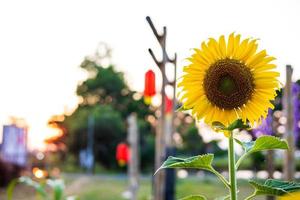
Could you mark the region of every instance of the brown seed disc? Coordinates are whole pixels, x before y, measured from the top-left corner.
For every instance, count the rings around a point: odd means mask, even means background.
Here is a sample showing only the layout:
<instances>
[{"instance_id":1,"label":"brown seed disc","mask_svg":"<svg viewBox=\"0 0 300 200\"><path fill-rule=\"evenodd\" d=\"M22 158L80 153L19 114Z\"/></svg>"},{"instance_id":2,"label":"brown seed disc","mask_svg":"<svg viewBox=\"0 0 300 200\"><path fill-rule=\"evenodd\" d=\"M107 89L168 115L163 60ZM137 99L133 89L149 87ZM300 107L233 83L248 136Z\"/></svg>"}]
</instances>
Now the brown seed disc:
<instances>
[{"instance_id":1,"label":"brown seed disc","mask_svg":"<svg viewBox=\"0 0 300 200\"><path fill-rule=\"evenodd\" d=\"M203 84L206 96L211 103L222 109L230 110L236 108L240 107L244 104L251 99L254 89L254 85L253 76L249 68L245 66L245 64L237 60L227 58L218 61L210 66L205 75Z\"/></svg>"}]
</instances>

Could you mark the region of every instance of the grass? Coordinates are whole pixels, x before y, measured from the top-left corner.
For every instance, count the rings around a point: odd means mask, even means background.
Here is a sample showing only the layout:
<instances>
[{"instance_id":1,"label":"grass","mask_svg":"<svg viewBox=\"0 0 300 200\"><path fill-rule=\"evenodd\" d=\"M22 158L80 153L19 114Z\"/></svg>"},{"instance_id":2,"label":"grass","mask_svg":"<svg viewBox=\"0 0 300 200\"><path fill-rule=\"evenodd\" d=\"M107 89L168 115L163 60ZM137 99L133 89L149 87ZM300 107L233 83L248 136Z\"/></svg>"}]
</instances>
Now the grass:
<instances>
[{"instance_id":1,"label":"grass","mask_svg":"<svg viewBox=\"0 0 300 200\"><path fill-rule=\"evenodd\" d=\"M65 175L66 185L67 185L65 193L69 195L74 195L78 196L82 200L123 200L122 194L127 188L128 183L126 177L122 176L99 176L77 175ZM177 179L176 190L176 199L193 194L205 194L209 200L217 197L224 196L227 191L219 181L210 177L204 179L194 177L190 178L182 179ZM151 193L151 176L141 178L140 185L138 195L138 200L149 200ZM34 193L30 188L22 186L18 186L15 190L14 196L14 200L38 200ZM249 185L244 181L239 181L239 193L240 199L245 199L252 191ZM0 200L6 200L4 191L0 189ZM264 198L255 198L258 199L266 199Z\"/></svg>"},{"instance_id":2,"label":"grass","mask_svg":"<svg viewBox=\"0 0 300 200\"><path fill-rule=\"evenodd\" d=\"M127 188L127 180L123 178L118 178L102 177L90 177L87 183L84 177L80 178L77 178L76 182L83 182L84 187L81 187L80 191L77 191L69 187L67 190L67 194L75 194L79 196L81 200L121 200L123 199L121 195ZM205 194L208 199L213 199L222 196L226 195L227 191L219 181L210 177L204 179L196 178L177 179L176 188L176 200L181 198L193 194ZM138 194L138 200L149 200L151 193L151 182L150 178L143 178L140 182L140 186ZM244 199L253 191L246 181L239 181L239 193L240 199ZM71 187L74 183L73 178L66 178L67 180L72 182ZM259 199L265 199L263 198L256 198Z\"/></svg>"}]
</instances>

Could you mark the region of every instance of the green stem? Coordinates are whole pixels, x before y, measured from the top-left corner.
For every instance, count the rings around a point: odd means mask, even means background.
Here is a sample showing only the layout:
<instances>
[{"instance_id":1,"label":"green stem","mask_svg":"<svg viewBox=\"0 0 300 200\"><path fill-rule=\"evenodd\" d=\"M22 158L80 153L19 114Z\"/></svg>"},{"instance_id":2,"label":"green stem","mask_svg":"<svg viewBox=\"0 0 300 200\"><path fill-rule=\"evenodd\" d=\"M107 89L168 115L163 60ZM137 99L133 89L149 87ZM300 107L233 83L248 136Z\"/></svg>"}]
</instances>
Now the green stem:
<instances>
[{"instance_id":1,"label":"green stem","mask_svg":"<svg viewBox=\"0 0 300 200\"><path fill-rule=\"evenodd\" d=\"M248 153L244 153L238 160L236 163L235 167L236 169L237 170L242 162L249 154Z\"/></svg>"},{"instance_id":2,"label":"green stem","mask_svg":"<svg viewBox=\"0 0 300 200\"><path fill-rule=\"evenodd\" d=\"M228 189L230 189L230 185L228 181L225 179L223 175L222 175L217 171L213 168L209 170L211 171L210 172L214 173L224 184Z\"/></svg>"},{"instance_id":3,"label":"green stem","mask_svg":"<svg viewBox=\"0 0 300 200\"><path fill-rule=\"evenodd\" d=\"M253 199L256 195L256 193L253 193L253 194L246 198L245 200L249 200Z\"/></svg>"},{"instance_id":4,"label":"green stem","mask_svg":"<svg viewBox=\"0 0 300 200\"><path fill-rule=\"evenodd\" d=\"M235 160L234 143L233 135L231 131L229 139L228 158L229 156L229 168L230 184L231 188L230 189L230 194L231 200L237 200L237 184L236 175Z\"/></svg>"}]
</instances>

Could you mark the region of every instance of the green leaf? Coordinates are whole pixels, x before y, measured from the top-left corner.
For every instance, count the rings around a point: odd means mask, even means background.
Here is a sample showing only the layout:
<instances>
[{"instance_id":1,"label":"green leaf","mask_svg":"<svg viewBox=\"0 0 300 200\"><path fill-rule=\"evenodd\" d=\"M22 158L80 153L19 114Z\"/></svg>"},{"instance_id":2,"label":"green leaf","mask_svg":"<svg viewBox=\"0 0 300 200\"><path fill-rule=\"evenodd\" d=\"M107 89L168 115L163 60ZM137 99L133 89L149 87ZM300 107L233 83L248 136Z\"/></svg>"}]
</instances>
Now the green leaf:
<instances>
[{"instance_id":1,"label":"green leaf","mask_svg":"<svg viewBox=\"0 0 300 200\"><path fill-rule=\"evenodd\" d=\"M52 188L53 188L54 194L54 200L62 200L63 194L63 190L64 192L65 186L63 180L59 179L55 180L48 179L47 182L48 185Z\"/></svg>"},{"instance_id":2,"label":"green leaf","mask_svg":"<svg viewBox=\"0 0 300 200\"><path fill-rule=\"evenodd\" d=\"M262 136L255 140L255 142L251 142L243 144L245 145L246 152L252 153L260 151L276 149L288 149L288 145L286 141L279 138L278 137L270 136L264 135L266 136Z\"/></svg>"},{"instance_id":3,"label":"green leaf","mask_svg":"<svg viewBox=\"0 0 300 200\"><path fill-rule=\"evenodd\" d=\"M214 199L216 200L230 200L230 195L226 195L228 196L224 196L216 198Z\"/></svg>"},{"instance_id":4,"label":"green leaf","mask_svg":"<svg viewBox=\"0 0 300 200\"><path fill-rule=\"evenodd\" d=\"M190 110L192 108L184 108L184 106L179 107L178 110L177 108L175 112L186 111Z\"/></svg>"},{"instance_id":5,"label":"green leaf","mask_svg":"<svg viewBox=\"0 0 300 200\"><path fill-rule=\"evenodd\" d=\"M225 125L220 122L216 121L215 120L212 124L213 129L217 131L220 130L226 130L226 129Z\"/></svg>"},{"instance_id":6,"label":"green leaf","mask_svg":"<svg viewBox=\"0 0 300 200\"><path fill-rule=\"evenodd\" d=\"M7 193L7 200L12 200L14 188L15 188L18 182L18 181L19 180L15 179L11 181L10 182L8 186L6 191Z\"/></svg>"},{"instance_id":7,"label":"green leaf","mask_svg":"<svg viewBox=\"0 0 300 200\"><path fill-rule=\"evenodd\" d=\"M273 179L269 179L264 182L265 183L260 183L253 180L250 180L249 182L255 189L255 196L260 195L267 195L280 196L300 190L300 183L291 182L283 181Z\"/></svg>"},{"instance_id":8,"label":"green leaf","mask_svg":"<svg viewBox=\"0 0 300 200\"><path fill-rule=\"evenodd\" d=\"M251 127L247 124L243 124L245 123L240 119L237 120L233 122L233 123L228 126L226 130L231 131L238 128L239 129L248 129Z\"/></svg>"},{"instance_id":9,"label":"green leaf","mask_svg":"<svg viewBox=\"0 0 300 200\"><path fill-rule=\"evenodd\" d=\"M155 173L156 174L159 170L167 168L191 168L208 170L212 170L212 166L211 166L214 156L213 154L206 154L202 155L186 158L185 159L181 158L174 157L170 156Z\"/></svg>"},{"instance_id":10,"label":"green leaf","mask_svg":"<svg viewBox=\"0 0 300 200\"><path fill-rule=\"evenodd\" d=\"M40 184L32 180L31 178L23 176L24 177L20 177L19 180L20 183L23 183L34 188L37 193L41 195L44 199L48 199L49 198L45 189L42 184Z\"/></svg>"},{"instance_id":11,"label":"green leaf","mask_svg":"<svg viewBox=\"0 0 300 200\"><path fill-rule=\"evenodd\" d=\"M216 131L221 130L233 131L235 129L249 129L250 127L249 125L244 123L241 119L239 119L235 121L227 127L223 124L220 122L216 121L215 120L212 124L213 129L218 130Z\"/></svg>"},{"instance_id":12,"label":"green leaf","mask_svg":"<svg viewBox=\"0 0 300 200\"><path fill-rule=\"evenodd\" d=\"M235 138L234 137L235 142L239 144L244 150L246 152L247 152L253 147L254 143L254 141L247 142L243 142Z\"/></svg>"},{"instance_id":13,"label":"green leaf","mask_svg":"<svg viewBox=\"0 0 300 200\"><path fill-rule=\"evenodd\" d=\"M188 196L180 199L181 200L206 200L208 199L204 196L200 195L190 195L192 196Z\"/></svg>"},{"instance_id":14,"label":"green leaf","mask_svg":"<svg viewBox=\"0 0 300 200\"><path fill-rule=\"evenodd\" d=\"M260 151L276 149L288 149L288 145L286 141L287 140L283 140L277 137L265 135L258 138L253 142L253 141L241 144L245 151L245 154L240 157L236 164L236 169L237 169L245 158L252 153Z\"/></svg>"},{"instance_id":15,"label":"green leaf","mask_svg":"<svg viewBox=\"0 0 300 200\"><path fill-rule=\"evenodd\" d=\"M226 179L218 172L212 167L212 163L214 156L213 154L203 154L205 155L200 155L183 159L184 158L179 158L170 156L154 174L155 175L159 170L167 168L186 168L201 169L209 171L215 174L226 187L230 188L230 185Z\"/></svg>"},{"instance_id":16,"label":"green leaf","mask_svg":"<svg viewBox=\"0 0 300 200\"><path fill-rule=\"evenodd\" d=\"M254 143L254 141L247 142L243 142L235 138L234 137L235 142L241 146L244 150L246 152L247 152L253 147Z\"/></svg>"},{"instance_id":17,"label":"green leaf","mask_svg":"<svg viewBox=\"0 0 300 200\"><path fill-rule=\"evenodd\" d=\"M234 141L238 143L243 149L244 147L244 146L243 142L235 138L234 137Z\"/></svg>"}]
</instances>

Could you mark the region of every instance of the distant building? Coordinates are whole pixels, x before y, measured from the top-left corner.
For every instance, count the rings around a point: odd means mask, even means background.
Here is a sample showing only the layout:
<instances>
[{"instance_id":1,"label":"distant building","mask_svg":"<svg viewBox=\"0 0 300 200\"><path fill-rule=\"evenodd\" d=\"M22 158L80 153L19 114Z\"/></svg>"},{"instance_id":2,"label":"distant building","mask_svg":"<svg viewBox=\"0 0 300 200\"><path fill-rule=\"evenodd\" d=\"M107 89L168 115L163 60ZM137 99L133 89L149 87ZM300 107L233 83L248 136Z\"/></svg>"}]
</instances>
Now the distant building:
<instances>
[{"instance_id":1,"label":"distant building","mask_svg":"<svg viewBox=\"0 0 300 200\"><path fill-rule=\"evenodd\" d=\"M25 167L27 164L27 157L28 153L27 144L27 130L26 128L22 128L15 125L5 125L4 127L3 125L2 140L2 144L0 150L0 156L3 161L9 163L22 167Z\"/></svg>"}]
</instances>

